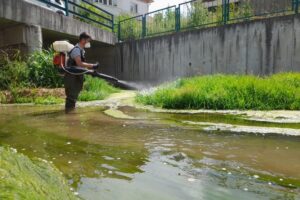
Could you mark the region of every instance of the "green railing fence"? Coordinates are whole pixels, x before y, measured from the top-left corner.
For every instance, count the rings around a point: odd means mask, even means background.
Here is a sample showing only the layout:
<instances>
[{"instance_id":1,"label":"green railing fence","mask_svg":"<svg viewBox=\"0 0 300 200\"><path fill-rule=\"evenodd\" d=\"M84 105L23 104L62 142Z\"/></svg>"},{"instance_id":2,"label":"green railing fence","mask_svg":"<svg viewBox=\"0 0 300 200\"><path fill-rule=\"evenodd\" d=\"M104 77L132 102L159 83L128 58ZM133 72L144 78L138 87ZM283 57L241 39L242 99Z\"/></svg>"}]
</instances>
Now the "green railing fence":
<instances>
[{"instance_id":1,"label":"green railing fence","mask_svg":"<svg viewBox=\"0 0 300 200\"><path fill-rule=\"evenodd\" d=\"M145 14L119 21L118 26L118 33L119 41L123 41L133 39L137 39L149 37L156 35L160 35L172 32L203 27L207 27L239 22L253 19L283 15L288 15L298 13L299 9L299 0L195 0L183 3L182 3L177 6L173 6L169 7Z\"/></svg>"},{"instance_id":2,"label":"green railing fence","mask_svg":"<svg viewBox=\"0 0 300 200\"><path fill-rule=\"evenodd\" d=\"M33 1L38 1L44 3L45 3L45 5L49 7L53 7L59 11L67 16L73 15L73 17L85 22L101 27L103 29L108 30L113 32L114 30L114 15L91 3L85 0L81 0L81 3L77 3L73 0L62 0L60 1L60 5L53 3L49 0L30 0Z\"/></svg>"}]
</instances>

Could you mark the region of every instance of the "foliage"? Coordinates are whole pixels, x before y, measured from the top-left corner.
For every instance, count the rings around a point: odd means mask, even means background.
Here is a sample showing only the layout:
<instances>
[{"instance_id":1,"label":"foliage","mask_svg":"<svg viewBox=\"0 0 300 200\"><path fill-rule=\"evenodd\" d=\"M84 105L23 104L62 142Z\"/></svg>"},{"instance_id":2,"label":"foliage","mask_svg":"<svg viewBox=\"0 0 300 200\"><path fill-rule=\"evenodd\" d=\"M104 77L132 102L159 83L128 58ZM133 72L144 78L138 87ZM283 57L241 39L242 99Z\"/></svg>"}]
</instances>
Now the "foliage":
<instances>
[{"instance_id":1,"label":"foliage","mask_svg":"<svg viewBox=\"0 0 300 200\"><path fill-rule=\"evenodd\" d=\"M81 1L80 6L86 9L79 8L75 8L79 10L79 14L83 16L84 17L77 17L80 21L84 21L85 22L99 27L104 30L111 31L111 29L96 22L99 22L106 25L111 26L110 22L107 19L112 19L111 18L111 16L97 8L96 7L83 2L82 3ZM103 18L103 17L108 18L106 19Z\"/></svg>"},{"instance_id":2,"label":"foliage","mask_svg":"<svg viewBox=\"0 0 300 200\"><path fill-rule=\"evenodd\" d=\"M9 56L7 52L2 51L0 55L0 61L1 59L0 68L0 90L7 90L11 87L14 87L18 85L21 86L28 86L30 83L27 81L29 73L26 62L22 61L18 51L13 57L13 59Z\"/></svg>"},{"instance_id":3,"label":"foliage","mask_svg":"<svg viewBox=\"0 0 300 200\"><path fill-rule=\"evenodd\" d=\"M223 23L223 8L221 3L214 7L206 8L202 1L194 1L189 3L181 5L180 20L180 25L181 29L193 28L198 27L204 27L215 26ZM161 34L172 31L175 31L176 21L175 7L171 7L160 11L149 14L146 19L146 36L156 35ZM137 39L142 37L142 16L132 18L132 16L125 16L124 18L128 20L122 22L120 28L121 36L121 40ZM238 4L232 3L229 6L229 17L232 22L238 20L243 20L247 19L253 15L253 10L251 5L249 1L244 1ZM227 22L231 24L231 21Z\"/></svg>"},{"instance_id":4,"label":"foliage","mask_svg":"<svg viewBox=\"0 0 300 200\"><path fill-rule=\"evenodd\" d=\"M21 199L25 200L42 199L70 199L78 199L69 189L67 182L54 165L48 163L48 162L40 160L31 160L27 157L21 154L17 153L12 149L0 147L0 175L1 179L0 184L0 199Z\"/></svg>"},{"instance_id":5,"label":"foliage","mask_svg":"<svg viewBox=\"0 0 300 200\"><path fill-rule=\"evenodd\" d=\"M89 77L86 77L83 90L80 95L79 98L80 101L84 101L101 100L107 97L112 93L118 92L119 90L110 85L105 81L101 79Z\"/></svg>"},{"instance_id":6,"label":"foliage","mask_svg":"<svg viewBox=\"0 0 300 200\"><path fill-rule=\"evenodd\" d=\"M61 77L59 75L56 68L53 65L52 60L54 55L54 51L51 49L48 50L38 51L35 52L28 58L27 63L29 71L29 82L37 87L42 87L53 88L60 87L63 85L63 81Z\"/></svg>"},{"instance_id":7,"label":"foliage","mask_svg":"<svg viewBox=\"0 0 300 200\"><path fill-rule=\"evenodd\" d=\"M142 17L136 17L134 18L131 17L133 16L126 14L124 14L119 16L118 25L120 21L120 35L121 39L137 39L142 37ZM131 18L133 19L131 19L123 21L125 19L129 19L127 18Z\"/></svg>"},{"instance_id":8,"label":"foliage","mask_svg":"<svg viewBox=\"0 0 300 200\"><path fill-rule=\"evenodd\" d=\"M152 93L138 94L137 101L145 104L157 106L170 109L243 109L266 110L274 109L299 110L300 108L300 73L284 73L266 77L258 77L246 75L211 75L182 79L167 85L162 86Z\"/></svg>"},{"instance_id":9,"label":"foliage","mask_svg":"<svg viewBox=\"0 0 300 200\"><path fill-rule=\"evenodd\" d=\"M63 103L64 101L64 93L62 89L54 89L34 88L30 89L24 88L15 87L11 87L9 91L0 91L0 103L30 103L41 104L45 105Z\"/></svg>"},{"instance_id":10,"label":"foliage","mask_svg":"<svg viewBox=\"0 0 300 200\"><path fill-rule=\"evenodd\" d=\"M21 59L18 53L11 59L6 52L1 52L0 75L0 90L9 90L16 87L20 88L25 87L43 87L50 88L61 87L63 83L62 78L58 75L57 70L52 63L53 54L54 54L53 50L45 50L33 53L31 56L25 59Z\"/></svg>"},{"instance_id":11,"label":"foliage","mask_svg":"<svg viewBox=\"0 0 300 200\"><path fill-rule=\"evenodd\" d=\"M203 3L199 1L196 1L196 2L192 4L190 12L190 20L188 20L188 26L190 26L194 27L195 26L199 26L201 24L205 24L209 23L209 15L210 13L208 9L204 7ZM213 14L215 14L214 12Z\"/></svg>"},{"instance_id":12,"label":"foliage","mask_svg":"<svg viewBox=\"0 0 300 200\"><path fill-rule=\"evenodd\" d=\"M175 7L171 7L169 8L164 10L148 15L146 22L146 28L147 30L146 35L153 35L166 32L173 31L175 30Z\"/></svg>"}]
</instances>

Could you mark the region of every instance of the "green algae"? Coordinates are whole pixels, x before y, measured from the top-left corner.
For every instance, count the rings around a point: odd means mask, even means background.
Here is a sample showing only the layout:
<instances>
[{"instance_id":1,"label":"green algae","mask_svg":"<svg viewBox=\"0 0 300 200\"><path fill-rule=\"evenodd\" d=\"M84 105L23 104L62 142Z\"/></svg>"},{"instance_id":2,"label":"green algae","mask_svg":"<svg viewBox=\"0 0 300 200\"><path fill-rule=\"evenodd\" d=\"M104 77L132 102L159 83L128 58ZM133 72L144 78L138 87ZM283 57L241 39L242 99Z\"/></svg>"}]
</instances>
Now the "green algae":
<instances>
[{"instance_id":1,"label":"green algae","mask_svg":"<svg viewBox=\"0 0 300 200\"><path fill-rule=\"evenodd\" d=\"M78 199L70 190L67 184L67 182L61 174L59 170L53 165L44 160L36 159L31 160L27 157L22 154L16 152L16 150L2 147L0 147L0 199L7 199L38 200L42 199L73 200Z\"/></svg>"}]
</instances>

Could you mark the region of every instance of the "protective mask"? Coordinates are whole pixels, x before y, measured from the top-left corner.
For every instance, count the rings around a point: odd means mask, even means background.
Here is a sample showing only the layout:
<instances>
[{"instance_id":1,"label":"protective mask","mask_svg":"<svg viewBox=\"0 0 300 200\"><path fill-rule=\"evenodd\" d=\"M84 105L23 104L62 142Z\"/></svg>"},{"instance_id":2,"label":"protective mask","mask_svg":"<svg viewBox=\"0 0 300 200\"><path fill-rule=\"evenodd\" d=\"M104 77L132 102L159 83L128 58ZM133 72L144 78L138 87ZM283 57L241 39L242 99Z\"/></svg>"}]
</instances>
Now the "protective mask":
<instances>
[{"instance_id":1,"label":"protective mask","mask_svg":"<svg viewBox=\"0 0 300 200\"><path fill-rule=\"evenodd\" d=\"M89 42L85 44L85 48L91 48L91 43Z\"/></svg>"}]
</instances>

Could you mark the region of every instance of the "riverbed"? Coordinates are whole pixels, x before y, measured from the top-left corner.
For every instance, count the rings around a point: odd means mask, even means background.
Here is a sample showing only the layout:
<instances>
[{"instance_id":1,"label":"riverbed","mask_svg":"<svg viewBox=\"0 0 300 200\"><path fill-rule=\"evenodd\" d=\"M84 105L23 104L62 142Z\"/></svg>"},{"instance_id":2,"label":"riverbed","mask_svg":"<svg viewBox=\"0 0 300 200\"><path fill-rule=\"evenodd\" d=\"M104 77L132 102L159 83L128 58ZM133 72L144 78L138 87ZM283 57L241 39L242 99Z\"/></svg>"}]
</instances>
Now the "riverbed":
<instances>
[{"instance_id":1,"label":"riverbed","mask_svg":"<svg viewBox=\"0 0 300 200\"><path fill-rule=\"evenodd\" d=\"M300 199L300 126L297 112L284 112L274 111L275 118L270 116L269 112L256 112L232 111L223 112L201 111L182 112L172 111L163 111L158 109L134 105L128 96L120 95L104 101L81 104L75 113L67 115L63 112L61 105L51 106L18 105L0 106L0 145L8 145L31 158L36 157L44 159L54 164L69 181L70 189L84 199L118 200L148 200L156 199L165 200L238 199Z\"/></svg>"}]
</instances>

